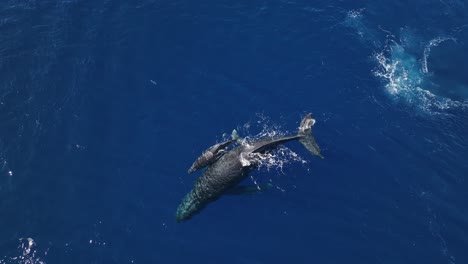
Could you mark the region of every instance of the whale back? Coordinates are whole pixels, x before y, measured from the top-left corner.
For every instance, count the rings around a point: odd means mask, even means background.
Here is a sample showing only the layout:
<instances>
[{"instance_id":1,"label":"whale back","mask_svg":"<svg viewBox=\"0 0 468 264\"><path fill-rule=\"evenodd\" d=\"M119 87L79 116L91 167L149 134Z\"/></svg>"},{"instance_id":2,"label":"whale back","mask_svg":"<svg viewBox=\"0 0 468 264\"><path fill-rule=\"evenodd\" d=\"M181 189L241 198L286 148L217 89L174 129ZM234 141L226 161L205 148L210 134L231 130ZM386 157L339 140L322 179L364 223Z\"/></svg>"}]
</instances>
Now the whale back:
<instances>
[{"instance_id":1,"label":"whale back","mask_svg":"<svg viewBox=\"0 0 468 264\"><path fill-rule=\"evenodd\" d=\"M245 166L240 162L239 157L240 153L244 150L243 146L238 146L222 156L216 161L210 165L196 181L193 188L184 198L177 210L176 217L177 221L184 221L189 219L200 211L209 203L216 200L227 190L235 186L246 177L250 169L250 166Z\"/></svg>"}]
</instances>

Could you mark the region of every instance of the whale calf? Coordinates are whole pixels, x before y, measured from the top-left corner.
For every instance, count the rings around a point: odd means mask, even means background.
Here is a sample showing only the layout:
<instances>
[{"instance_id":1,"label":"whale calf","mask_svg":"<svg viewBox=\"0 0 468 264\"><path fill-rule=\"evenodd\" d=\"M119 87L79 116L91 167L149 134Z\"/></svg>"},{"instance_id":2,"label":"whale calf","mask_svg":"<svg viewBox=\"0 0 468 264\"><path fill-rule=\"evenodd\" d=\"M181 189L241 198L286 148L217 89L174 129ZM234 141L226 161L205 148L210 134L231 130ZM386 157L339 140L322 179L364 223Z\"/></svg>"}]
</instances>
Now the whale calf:
<instances>
[{"instance_id":1,"label":"whale calf","mask_svg":"<svg viewBox=\"0 0 468 264\"><path fill-rule=\"evenodd\" d=\"M189 167L188 173L191 173L207 166L213 163L222 156L225 152L225 148L234 142L238 139L237 133L233 132L232 137L232 139L221 143L216 144L204 151L201 156L197 158L190 168Z\"/></svg>"},{"instance_id":2,"label":"whale calf","mask_svg":"<svg viewBox=\"0 0 468 264\"><path fill-rule=\"evenodd\" d=\"M249 144L241 144L227 151L223 150L229 145L236 141L235 137L231 140L217 144L210 148L195 161L189 172L207 166L207 168L196 181L193 188L183 199L176 212L176 221L180 222L188 220L205 208L205 206L219 198L223 195L233 191L238 183L245 179L250 171L258 165L255 159L255 154L263 154L273 150L280 145L290 141L298 141L308 150L313 154L319 157L324 158L320 153L320 149L315 140L312 134L312 127L316 122L309 113L302 120L297 134L292 136L271 138L263 138ZM202 161L197 163L200 159Z\"/></svg>"}]
</instances>

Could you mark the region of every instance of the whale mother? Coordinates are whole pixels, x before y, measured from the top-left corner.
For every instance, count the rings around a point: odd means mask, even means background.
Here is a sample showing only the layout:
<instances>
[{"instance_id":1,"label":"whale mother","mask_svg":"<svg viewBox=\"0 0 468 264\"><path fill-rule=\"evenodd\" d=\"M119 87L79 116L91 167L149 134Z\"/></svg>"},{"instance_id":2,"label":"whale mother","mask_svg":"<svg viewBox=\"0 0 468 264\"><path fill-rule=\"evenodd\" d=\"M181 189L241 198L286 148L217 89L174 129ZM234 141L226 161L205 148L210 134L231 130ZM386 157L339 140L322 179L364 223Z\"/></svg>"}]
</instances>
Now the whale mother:
<instances>
[{"instance_id":1,"label":"whale mother","mask_svg":"<svg viewBox=\"0 0 468 264\"><path fill-rule=\"evenodd\" d=\"M303 144L305 148L315 155L323 158L312 134L311 129L315 122L309 113L302 120L297 134L292 136L273 138L264 138L246 145L242 144L226 152L220 157L211 161L213 163L207 165L208 167L197 180L193 188L184 198L177 210L176 215L177 222L186 221L198 213L208 204L216 200L222 195L231 190L240 182L246 178L251 169L258 165L255 161L255 153L263 154L276 148L282 144L291 141L296 140Z\"/></svg>"}]
</instances>

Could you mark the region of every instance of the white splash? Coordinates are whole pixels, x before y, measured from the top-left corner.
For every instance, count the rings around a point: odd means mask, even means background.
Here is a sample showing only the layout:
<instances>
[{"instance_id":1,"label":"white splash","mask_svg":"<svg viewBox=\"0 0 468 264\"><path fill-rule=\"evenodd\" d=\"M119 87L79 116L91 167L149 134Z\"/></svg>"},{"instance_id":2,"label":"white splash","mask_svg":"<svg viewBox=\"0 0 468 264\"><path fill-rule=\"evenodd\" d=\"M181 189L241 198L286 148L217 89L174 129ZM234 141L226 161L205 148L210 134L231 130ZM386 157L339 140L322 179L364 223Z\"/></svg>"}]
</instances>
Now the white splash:
<instances>
[{"instance_id":1,"label":"white splash","mask_svg":"<svg viewBox=\"0 0 468 264\"><path fill-rule=\"evenodd\" d=\"M422 76L417 69L417 61L406 53L404 47L395 43L387 49L389 51L383 51L374 55L375 60L378 62L378 68L373 71L374 75L383 79L388 83L385 86L389 93L395 95L409 95L413 92L413 88L418 87L422 82ZM388 53L388 58L384 55Z\"/></svg>"},{"instance_id":2,"label":"white splash","mask_svg":"<svg viewBox=\"0 0 468 264\"><path fill-rule=\"evenodd\" d=\"M239 157L240 157L240 161L243 167L247 167L251 165L252 164L250 160L251 159L249 154L245 152L242 152Z\"/></svg>"},{"instance_id":3,"label":"white splash","mask_svg":"<svg viewBox=\"0 0 468 264\"><path fill-rule=\"evenodd\" d=\"M415 57L409 54L402 45L394 42L388 47L384 51L374 54L374 58L378 64L377 70L372 71L374 75L380 78L384 81L387 92L392 95L397 99L405 102L409 105L415 106L424 111L430 113L460 107L466 107L465 102L460 102L436 95L424 88L428 84L425 80L427 68L427 56L429 56L430 48L448 39L439 39L426 46L427 51L425 56L426 66L420 64Z\"/></svg>"},{"instance_id":4,"label":"white splash","mask_svg":"<svg viewBox=\"0 0 468 264\"><path fill-rule=\"evenodd\" d=\"M285 166L286 165L297 162L303 164L308 162L305 160L296 153L290 149L285 146L281 146L276 149L272 151L263 154L259 153L253 153L251 157L257 165L259 169L265 169L268 171L273 170L277 170L282 171Z\"/></svg>"},{"instance_id":5,"label":"white splash","mask_svg":"<svg viewBox=\"0 0 468 264\"><path fill-rule=\"evenodd\" d=\"M246 152L240 154L240 161L244 167L254 165L259 169L266 169L267 171L276 170L282 171L285 165L297 162L303 164L308 162L305 160L292 150L283 145L280 146L274 150L263 153L250 153L249 150L253 148L254 142L263 139L283 137L291 133L284 132L281 127L281 126L271 123L269 119L263 115L257 114L260 120L255 122L253 127L260 127L262 130L253 136L247 136L243 138L240 138L238 142L246 148ZM248 123L241 128L244 134L249 134L249 130L252 129L252 125Z\"/></svg>"},{"instance_id":6,"label":"white splash","mask_svg":"<svg viewBox=\"0 0 468 264\"><path fill-rule=\"evenodd\" d=\"M44 264L46 263L40 259L39 255L47 255L47 251L43 253L38 253L36 249L35 250L36 245L35 241L31 238L19 238L20 244L18 247L19 255L15 255L10 257L5 255L4 259L0 259L0 264L8 264L12 263L23 264Z\"/></svg>"},{"instance_id":7,"label":"white splash","mask_svg":"<svg viewBox=\"0 0 468 264\"><path fill-rule=\"evenodd\" d=\"M404 102L411 106L418 108L425 113L443 113L444 110L456 108L468 108L468 101L457 101L444 97L433 94L430 89L431 85L430 80L430 70L428 64L428 59L431 53L431 49L438 46L445 41L457 41L454 37L449 36L439 37L433 39L425 43L414 31L408 28L402 28L397 42L397 36L388 30L383 29L379 26L378 28L371 28L366 25L365 9L361 9L351 10L347 12L343 22L343 26L350 28L355 32L357 38L372 49L380 51L374 53L373 57L377 63L377 69L373 70L373 74L381 79L387 92L395 99L399 101ZM421 53L420 57L416 56Z\"/></svg>"}]
</instances>

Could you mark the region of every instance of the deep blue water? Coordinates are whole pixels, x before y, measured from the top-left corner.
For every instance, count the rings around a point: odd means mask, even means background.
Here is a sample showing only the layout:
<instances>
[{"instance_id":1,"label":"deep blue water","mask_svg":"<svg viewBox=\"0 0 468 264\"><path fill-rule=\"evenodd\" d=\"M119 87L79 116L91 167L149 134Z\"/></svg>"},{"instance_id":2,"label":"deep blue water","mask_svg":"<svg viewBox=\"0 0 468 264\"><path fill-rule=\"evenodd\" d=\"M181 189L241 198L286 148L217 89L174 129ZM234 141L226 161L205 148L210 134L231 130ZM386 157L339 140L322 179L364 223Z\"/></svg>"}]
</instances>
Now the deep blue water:
<instances>
[{"instance_id":1,"label":"deep blue water","mask_svg":"<svg viewBox=\"0 0 468 264\"><path fill-rule=\"evenodd\" d=\"M325 1L163 1L149 0L127 1L32 1L3 0L0 4L0 263L243 263L468 263L468 161L468 52L468 6L466 1ZM264 127L294 133L302 116L312 111L317 121L313 133L326 159L313 158L298 143L286 145L308 162L292 162L281 169L255 170L245 184L272 182L275 188L253 195L222 197L188 222L175 223L175 210L198 176L186 174L188 167L201 152L234 128L253 135Z\"/></svg>"}]
</instances>

